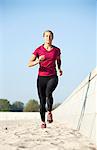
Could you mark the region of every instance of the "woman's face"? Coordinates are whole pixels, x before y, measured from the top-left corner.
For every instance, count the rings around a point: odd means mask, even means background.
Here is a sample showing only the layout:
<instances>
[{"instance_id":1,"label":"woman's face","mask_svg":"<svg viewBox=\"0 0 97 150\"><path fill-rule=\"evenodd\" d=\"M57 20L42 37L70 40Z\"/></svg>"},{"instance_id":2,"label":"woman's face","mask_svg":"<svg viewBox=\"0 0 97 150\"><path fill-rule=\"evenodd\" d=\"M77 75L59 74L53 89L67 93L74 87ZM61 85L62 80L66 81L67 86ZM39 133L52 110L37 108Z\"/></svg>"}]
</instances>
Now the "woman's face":
<instances>
[{"instance_id":1,"label":"woman's face","mask_svg":"<svg viewBox=\"0 0 97 150\"><path fill-rule=\"evenodd\" d=\"M45 43L50 44L52 43L53 38L51 33L49 32L45 32L44 35L44 39Z\"/></svg>"}]
</instances>

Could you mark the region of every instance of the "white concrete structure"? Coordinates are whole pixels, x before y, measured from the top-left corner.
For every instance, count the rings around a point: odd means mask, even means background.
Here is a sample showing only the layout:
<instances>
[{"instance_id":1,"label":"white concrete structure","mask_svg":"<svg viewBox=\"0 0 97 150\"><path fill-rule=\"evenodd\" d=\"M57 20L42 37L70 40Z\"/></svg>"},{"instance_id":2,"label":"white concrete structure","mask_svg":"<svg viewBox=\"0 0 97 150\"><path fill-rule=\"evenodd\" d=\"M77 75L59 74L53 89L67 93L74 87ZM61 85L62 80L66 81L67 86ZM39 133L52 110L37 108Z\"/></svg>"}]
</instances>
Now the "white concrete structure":
<instances>
[{"instance_id":1,"label":"white concrete structure","mask_svg":"<svg viewBox=\"0 0 97 150\"><path fill-rule=\"evenodd\" d=\"M39 112L0 112L0 121L11 121L9 120L13 121L18 120L16 121L21 120L39 120L40 118L40 116Z\"/></svg>"},{"instance_id":2,"label":"white concrete structure","mask_svg":"<svg viewBox=\"0 0 97 150\"><path fill-rule=\"evenodd\" d=\"M54 109L54 117L57 121L59 120L61 122L68 122L72 128L79 130L81 133L89 137L91 140L92 141L97 143L97 103L96 99L97 93L97 68L95 68L86 78L74 91L64 102L63 104L59 106L55 111ZM63 92L65 92L64 90Z\"/></svg>"}]
</instances>

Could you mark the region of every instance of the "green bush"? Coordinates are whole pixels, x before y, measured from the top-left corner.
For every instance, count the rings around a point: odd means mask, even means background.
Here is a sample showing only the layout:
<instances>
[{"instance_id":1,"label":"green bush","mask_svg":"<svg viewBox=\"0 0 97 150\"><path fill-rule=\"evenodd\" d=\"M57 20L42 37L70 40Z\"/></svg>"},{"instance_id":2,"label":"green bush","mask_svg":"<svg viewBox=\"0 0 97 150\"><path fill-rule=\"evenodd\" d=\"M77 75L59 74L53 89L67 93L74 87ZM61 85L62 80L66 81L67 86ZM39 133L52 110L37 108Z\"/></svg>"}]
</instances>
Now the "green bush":
<instances>
[{"instance_id":1,"label":"green bush","mask_svg":"<svg viewBox=\"0 0 97 150\"><path fill-rule=\"evenodd\" d=\"M0 111L6 112L4 111L10 111L11 106L9 101L6 99L0 99Z\"/></svg>"},{"instance_id":2,"label":"green bush","mask_svg":"<svg viewBox=\"0 0 97 150\"><path fill-rule=\"evenodd\" d=\"M14 112L22 112L24 108L24 103L20 102L21 101L18 101L14 102L11 106L11 111Z\"/></svg>"},{"instance_id":3,"label":"green bush","mask_svg":"<svg viewBox=\"0 0 97 150\"><path fill-rule=\"evenodd\" d=\"M29 100L27 104L25 106L23 111L26 112L35 112L39 111L39 105L37 101L33 99L34 100Z\"/></svg>"}]
</instances>

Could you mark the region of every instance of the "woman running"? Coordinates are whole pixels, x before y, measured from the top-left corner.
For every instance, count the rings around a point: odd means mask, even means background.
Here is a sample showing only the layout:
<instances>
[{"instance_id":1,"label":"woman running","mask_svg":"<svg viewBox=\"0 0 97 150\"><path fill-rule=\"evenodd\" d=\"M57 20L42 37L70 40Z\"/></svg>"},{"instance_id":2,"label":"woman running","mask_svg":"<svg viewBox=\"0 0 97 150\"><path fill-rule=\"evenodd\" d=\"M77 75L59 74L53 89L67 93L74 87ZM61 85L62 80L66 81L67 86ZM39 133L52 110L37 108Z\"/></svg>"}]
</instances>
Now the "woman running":
<instances>
[{"instance_id":1,"label":"woman running","mask_svg":"<svg viewBox=\"0 0 97 150\"><path fill-rule=\"evenodd\" d=\"M53 121L52 110L53 102L53 98L52 94L55 89L57 86L58 82L58 78L56 69L56 65L57 63L57 67L59 72L60 77L62 75L61 64L61 60L60 55L61 53L59 48L53 45L52 46L52 41L54 37L53 32L49 30L48 30L43 33L44 40L44 44L43 44L36 49L32 54L32 56L30 60L29 59L28 67L32 67L38 64L39 64L39 68L37 81L37 85L38 93L40 101L40 113L42 124L41 123L41 128L46 128L45 116L46 108L46 101L47 103L47 112L48 110L47 121L50 123L54 122Z\"/></svg>"}]
</instances>

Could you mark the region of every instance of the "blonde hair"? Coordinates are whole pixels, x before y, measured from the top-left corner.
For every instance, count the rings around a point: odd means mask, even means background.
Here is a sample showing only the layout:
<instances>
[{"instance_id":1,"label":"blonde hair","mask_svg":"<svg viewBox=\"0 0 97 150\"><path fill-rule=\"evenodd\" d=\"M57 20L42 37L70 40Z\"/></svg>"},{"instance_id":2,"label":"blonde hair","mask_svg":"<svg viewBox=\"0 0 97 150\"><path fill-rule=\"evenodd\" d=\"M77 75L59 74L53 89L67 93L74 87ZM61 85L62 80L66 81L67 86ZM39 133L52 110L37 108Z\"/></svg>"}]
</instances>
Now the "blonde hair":
<instances>
[{"instance_id":1,"label":"blonde hair","mask_svg":"<svg viewBox=\"0 0 97 150\"><path fill-rule=\"evenodd\" d=\"M54 35L52 31L51 30L47 30L45 31L44 30L43 36L44 38L45 32L49 32L50 32L52 36L52 40L54 37Z\"/></svg>"}]
</instances>

